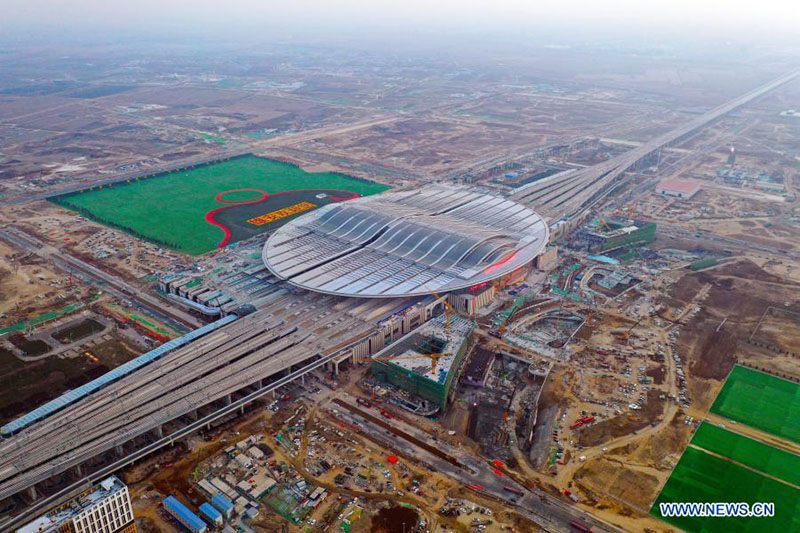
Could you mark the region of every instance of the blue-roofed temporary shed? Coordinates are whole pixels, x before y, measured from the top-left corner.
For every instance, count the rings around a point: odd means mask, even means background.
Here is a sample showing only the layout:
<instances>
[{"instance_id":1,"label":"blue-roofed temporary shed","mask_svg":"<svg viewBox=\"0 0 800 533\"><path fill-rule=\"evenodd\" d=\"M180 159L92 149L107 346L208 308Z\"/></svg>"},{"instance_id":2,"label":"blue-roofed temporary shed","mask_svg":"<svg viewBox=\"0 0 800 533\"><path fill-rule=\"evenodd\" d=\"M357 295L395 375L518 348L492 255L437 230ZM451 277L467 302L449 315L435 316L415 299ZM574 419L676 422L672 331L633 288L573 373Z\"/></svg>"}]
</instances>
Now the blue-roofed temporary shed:
<instances>
[{"instance_id":1,"label":"blue-roofed temporary shed","mask_svg":"<svg viewBox=\"0 0 800 533\"><path fill-rule=\"evenodd\" d=\"M194 533L204 533L207 529L207 524L179 501L175 497L170 495L163 499L163 504L164 508L167 512L188 529Z\"/></svg>"},{"instance_id":2,"label":"blue-roofed temporary shed","mask_svg":"<svg viewBox=\"0 0 800 533\"><path fill-rule=\"evenodd\" d=\"M206 502L200 505L199 510L202 515L207 518L209 523L216 525L221 525L223 522L223 515L215 508L211 504Z\"/></svg>"},{"instance_id":3,"label":"blue-roofed temporary shed","mask_svg":"<svg viewBox=\"0 0 800 533\"><path fill-rule=\"evenodd\" d=\"M234 509L234 504L220 492L214 495L211 499L211 504L219 511L228 519L232 517Z\"/></svg>"},{"instance_id":4,"label":"blue-roofed temporary shed","mask_svg":"<svg viewBox=\"0 0 800 533\"><path fill-rule=\"evenodd\" d=\"M232 322L239 318L235 315L229 315L223 318L184 335L167 342L155 349L125 363L94 380L64 394L46 403L40 407L5 425L0 428L0 435L7 438L17 431L31 424L76 401L170 352L206 334Z\"/></svg>"}]
</instances>

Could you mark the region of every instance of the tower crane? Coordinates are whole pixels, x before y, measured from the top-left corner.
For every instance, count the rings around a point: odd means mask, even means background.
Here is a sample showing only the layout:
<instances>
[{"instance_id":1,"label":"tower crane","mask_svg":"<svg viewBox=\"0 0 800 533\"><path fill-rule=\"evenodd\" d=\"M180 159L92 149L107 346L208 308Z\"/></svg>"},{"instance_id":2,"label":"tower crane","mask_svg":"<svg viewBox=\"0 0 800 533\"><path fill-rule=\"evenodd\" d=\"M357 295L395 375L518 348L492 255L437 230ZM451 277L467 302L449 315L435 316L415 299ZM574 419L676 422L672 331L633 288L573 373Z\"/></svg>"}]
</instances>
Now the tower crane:
<instances>
[{"instance_id":1,"label":"tower crane","mask_svg":"<svg viewBox=\"0 0 800 533\"><path fill-rule=\"evenodd\" d=\"M444 307L445 317L446 321L445 328L445 333L448 343L451 339L451 329L450 314L453 310L452 307L447 300L434 291L429 289L430 294L434 296L438 300L442 300Z\"/></svg>"}]
</instances>

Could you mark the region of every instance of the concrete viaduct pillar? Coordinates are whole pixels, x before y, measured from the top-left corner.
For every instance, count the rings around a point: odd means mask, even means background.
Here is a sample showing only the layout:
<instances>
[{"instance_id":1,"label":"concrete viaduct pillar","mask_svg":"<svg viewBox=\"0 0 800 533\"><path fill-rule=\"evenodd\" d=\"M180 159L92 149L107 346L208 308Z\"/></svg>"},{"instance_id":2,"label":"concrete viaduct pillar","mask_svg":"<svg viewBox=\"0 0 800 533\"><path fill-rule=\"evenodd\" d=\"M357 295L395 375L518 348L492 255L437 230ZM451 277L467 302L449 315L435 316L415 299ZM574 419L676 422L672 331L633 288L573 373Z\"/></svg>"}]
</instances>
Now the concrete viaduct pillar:
<instances>
[{"instance_id":1,"label":"concrete viaduct pillar","mask_svg":"<svg viewBox=\"0 0 800 533\"><path fill-rule=\"evenodd\" d=\"M115 452L118 457L120 457L124 456L124 450L123 445L119 445L115 446Z\"/></svg>"},{"instance_id":2,"label":"concrete viaduct pillar","mask_svg":"<svg viewBox=\"0 0 800 533\"><path fill-rule=\"evenodd\" d=\"M156 436L156 437L160 439L163 438L163 425L158 425L153 431Z\"/></svg>"},{"instance_id":3,"label":"concrete viaduct pillar","mask_svg":"<svg viewBox=\"0 0 800 533\"><path fill-rule=\"evenodd\" d=\"M37 500L39 496L35 485L32 485L26 489L26 494L29 500L33 501Z\"/></svg>"}]
</instances>

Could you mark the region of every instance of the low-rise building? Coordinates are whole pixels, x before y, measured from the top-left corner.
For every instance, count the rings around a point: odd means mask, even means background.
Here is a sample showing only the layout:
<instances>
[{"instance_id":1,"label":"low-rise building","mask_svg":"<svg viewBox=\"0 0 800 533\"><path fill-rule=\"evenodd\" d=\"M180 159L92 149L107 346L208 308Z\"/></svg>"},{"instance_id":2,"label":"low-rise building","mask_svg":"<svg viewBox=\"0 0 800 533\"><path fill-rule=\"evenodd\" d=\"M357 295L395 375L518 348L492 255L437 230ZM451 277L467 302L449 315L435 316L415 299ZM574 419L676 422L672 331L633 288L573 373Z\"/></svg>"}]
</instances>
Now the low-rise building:
<instances>
[{"instance_id":1,"label":"low-rise building","mask_svg":"<svg viewBox=\"0 0 800 533\"><path fill-rule=\"evenodd\" d=\"M655 189L657 194L686 199L693 197L700 190L700 183L694 180L679 178L668 178L659 182Z\"/></svg>"}]
</instances>

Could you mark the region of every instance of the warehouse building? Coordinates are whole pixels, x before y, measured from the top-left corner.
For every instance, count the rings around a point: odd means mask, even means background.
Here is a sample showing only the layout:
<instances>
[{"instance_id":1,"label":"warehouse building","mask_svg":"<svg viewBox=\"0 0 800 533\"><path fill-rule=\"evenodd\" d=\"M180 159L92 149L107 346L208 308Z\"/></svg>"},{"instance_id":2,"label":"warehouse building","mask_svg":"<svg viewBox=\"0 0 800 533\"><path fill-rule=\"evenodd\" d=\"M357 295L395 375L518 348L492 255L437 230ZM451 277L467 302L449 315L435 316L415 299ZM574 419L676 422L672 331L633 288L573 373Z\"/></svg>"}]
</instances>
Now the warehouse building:
<instances>
[{"instance_id":1,"label":"warehouse building","mask_svg":"<svg viewBox=\"0 0 800 533\"><path fill-rule=\"evenodd\" d=\"M193 533L205 533L208 528L207 524L189 509L181 502L171 495L163 499L163 507L172 517L187 529Z\"/></svg>"},{"instance_id":2,"label":"warehouse building","mask_svg":"<svg viewBox=\"0 0 800 533\"><path fill-rule=\"evenodd\" d=\"M655 190L657 194L685 199L692 198L700 189L700 183L694 180L678 178L668 178L659 182Z\"/></svg>"}]
</instances>

